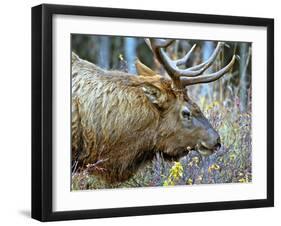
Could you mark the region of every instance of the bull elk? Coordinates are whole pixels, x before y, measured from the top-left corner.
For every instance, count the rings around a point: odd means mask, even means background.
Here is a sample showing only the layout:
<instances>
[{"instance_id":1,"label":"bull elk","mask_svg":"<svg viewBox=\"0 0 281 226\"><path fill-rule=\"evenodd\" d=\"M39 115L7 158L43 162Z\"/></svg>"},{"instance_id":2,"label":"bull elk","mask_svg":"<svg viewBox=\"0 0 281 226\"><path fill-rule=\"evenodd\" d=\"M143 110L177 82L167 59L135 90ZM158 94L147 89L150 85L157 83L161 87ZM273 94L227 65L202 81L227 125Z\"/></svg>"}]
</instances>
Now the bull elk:
<instances>
[{"instance_id":1,"label":"bull elk","mask_svg":"<svg viewBox=\"0 0 281 226\"><path fill-rule=\"evenodd\" d=\"M183 69L179 67L185 65L195 47L195 46L181 59L171 60L165 50L173 43L173 40L155 39L146 39L147 43L153 52L156 58L166 71L170 79L161 76L140 62L136 62L138 76L133 75L119 71L107 71L85 60L80 59L76 54L72 52L72 162L78 162L81 167L97 163L100 170L94 170L93 173L109 183L114 183L124 181L130 178L142 164L152 159L157 152L161 152L166 159L177 159L187 154L191 150L196 150L203 155L210 155L220 147L220 136L203 114L197 105L188 96L186 87L200 83L208 83L219 79L231 69L235 61L235 55L226 66L216 72L209 74L202 73L213 64L224 44L223 42L219 42L211 56L207 61L192 67Z\"/></svg>"}]
</instances>

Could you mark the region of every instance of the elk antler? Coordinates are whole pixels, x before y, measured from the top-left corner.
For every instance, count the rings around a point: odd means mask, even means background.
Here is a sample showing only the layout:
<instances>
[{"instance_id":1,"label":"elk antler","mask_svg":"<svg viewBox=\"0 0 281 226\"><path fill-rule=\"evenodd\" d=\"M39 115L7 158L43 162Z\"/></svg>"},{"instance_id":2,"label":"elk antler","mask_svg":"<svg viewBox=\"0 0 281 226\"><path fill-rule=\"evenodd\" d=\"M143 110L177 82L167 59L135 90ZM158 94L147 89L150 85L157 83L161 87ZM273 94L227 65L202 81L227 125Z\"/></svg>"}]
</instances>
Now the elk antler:
<instances>
[{"instance_id":1,"label":"elk antler","mask_svg":"<svg viewBox=\"0 0 281 226\"><path fill-rule=\"evenodd\" d=\"M206 83L214 81L221 77L231 69L235 61L236 56L234 55L229 63L223 68L216 72L206 75L202 75L204 71L212 65L221 49L225 44L219 41L214 51L208 60L198 65L188 68L184 69L180 69L178 66L184 65L188 60L196 45L191 48L183 58L175 60L171 60L165 51L165 49L171 45L175 41L170 39L164 40L166 39L145 39L146 42L151 49L154 53L157 59L163 66L171 78L175 87L181 89L186 86L201 83Z\"/></svg>"}]
</instances>

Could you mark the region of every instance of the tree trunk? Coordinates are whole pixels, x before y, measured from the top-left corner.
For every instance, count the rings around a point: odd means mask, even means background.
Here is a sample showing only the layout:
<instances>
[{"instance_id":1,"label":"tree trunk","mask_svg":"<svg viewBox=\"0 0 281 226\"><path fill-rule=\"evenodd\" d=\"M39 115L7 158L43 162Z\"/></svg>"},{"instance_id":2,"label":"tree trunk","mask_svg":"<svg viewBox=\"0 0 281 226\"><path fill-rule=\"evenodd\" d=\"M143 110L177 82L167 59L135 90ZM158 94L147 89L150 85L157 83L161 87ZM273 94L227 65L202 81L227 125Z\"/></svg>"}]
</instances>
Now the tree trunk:
<instances>
[{"instance_id":1,"label":"tree trunk","mask_svg":"<svg viewBox=\"0 0 281 226\"><path fill-rule=\"evenodd\" d=\"M127 37L129 38L125 38L125 45L124 43L125 51L125 58L127 62L128 70L129 73L136 74L135 62L136 56L136 52L137 42L135 38L133 38Z\"/></svg>"},{"instance_id":2,"label":"tree trunk","mask_svg":"<svg viewBox=\"0 0 281 226\"><path fill-rule=\"evenodd\" d=\"M247 54L248 47L247 43L241 43L240 46L240 63L239 67L240 77L239 85L240 91L239 95L240 97L240 111L242 112L246 111L247 107L247 76L247 60L248 52Z\"/></svg>"},{"instance_id":3,"label":"tree trunk","mask_svg":"<svg viewBox=\"0 0 281 226\"><path fill-rule=\"evenodd\" d=\"M210 41L205 41L203 42L202 51L202 61L204 62L210 57L214 50L214 42ZM204 96L208 95L208 98L211 100L213 100L213 96L212 92L213 88L211 84L203 84L202 86L200 95ZM210 68L205 71L209 72L212 72L212 68L210 66Z\"/></svg>"},{"instance_id":4,"label":"tree trunk","mask_svg":"<svg viewBox=\"0 0 281 226\"><path fill-rule=\"evenodd\" d=\"M101 36L99 41L100 41L99 49L98 66L99 66L104 69L109 69L110 63L110 37L105 36Z\"/></svg>"}]
</instances>

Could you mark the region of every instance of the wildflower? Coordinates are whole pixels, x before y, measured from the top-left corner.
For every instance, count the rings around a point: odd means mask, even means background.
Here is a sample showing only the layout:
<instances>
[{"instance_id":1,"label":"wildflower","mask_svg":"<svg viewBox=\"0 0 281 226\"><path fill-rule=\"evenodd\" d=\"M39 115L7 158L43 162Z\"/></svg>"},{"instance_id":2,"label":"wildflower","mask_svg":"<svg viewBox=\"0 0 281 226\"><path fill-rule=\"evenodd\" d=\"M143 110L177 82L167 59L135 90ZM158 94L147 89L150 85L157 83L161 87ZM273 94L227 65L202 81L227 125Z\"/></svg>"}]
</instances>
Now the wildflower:
<instances>
[{"instance_id":1,"label":"wildflower","mask_svg":"<svg viewBox=\"0 0 281 226\"><path fill-rule=\"evenodd\" d=\"M229 157L231 161L234 161L236 156L234 154L230 154Z\"/></svg>"},{"instance_id":2,"label":"wildflower","mask_svg":"<svg viewBox=\"0 0 281 226\"><path fill-rule=\"evenodd\" d=\"M183 173L183 167L180 162L174 162L174 164L170 170L170 173L167 179L164 181L163 186L175 185L176 182L182 177Z\"/></svg>"},{"instance_id":3,"label":"wildflower","mask_svg":"<svg viewBox=\"0 0 281 226\"><path fill-rule=\"evenodd\" d=\"M186 182L186 184L191 185L193 184L193 181L190 177Z\"/></svg>"},{"instance_id":4,"label":"wildflower","mask_svg":"<svg viewBox=\"0 0 281 226\"><path fill-rule=\"evenodd\" d=\"M170 175L175 179L180 179L178 178L182 177L183 171L183 167L180 162L174 162L174 164L170 170Z\"/></svg>"},{"instance_id":5,"label":"wildflower","mask_svg":"<svg viewBox=\"0 0 281 226\"><path fill-rule=\"evenodd\" d=\"M244 178L242 178L238 180L240 183L246 183L246 179Z\"/></svg>"},{"instance_id":6,"label":"wildflower","mask_svg":"<svg viewBox=\"0 0 281 226\"><path fill-rule=\"evenodd\" d=\"M192 167L193 165L198 166L199 160L200 159L196 156L192 158L192 159L188 164L188 166Z\"/></svg>"},{"instance_id":7,"label":"wildflower","mask_svg":"<svg viewBox=\"0 0 281 226\"><path fill-rule=\"evenodd\" d=\"M215 170L220 170L220 166L216 164L212 164L208 169L208 171L209 173Z\"/></svg>"}]
</instances>

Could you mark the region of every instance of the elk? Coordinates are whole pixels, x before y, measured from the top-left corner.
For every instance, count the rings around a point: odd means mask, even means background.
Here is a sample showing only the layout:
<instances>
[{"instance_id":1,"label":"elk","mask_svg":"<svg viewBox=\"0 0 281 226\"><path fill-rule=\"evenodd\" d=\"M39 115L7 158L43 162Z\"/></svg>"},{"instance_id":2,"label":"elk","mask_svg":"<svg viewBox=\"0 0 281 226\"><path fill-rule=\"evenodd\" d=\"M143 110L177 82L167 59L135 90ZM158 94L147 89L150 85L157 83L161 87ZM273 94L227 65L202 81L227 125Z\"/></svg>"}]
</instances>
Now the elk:
<instances>
[{"instance_id":1,"label":"elk","mask_svg":"<svg viewBox=\"0 0 281 226\"><path fill-rule=\"evenodd\" d=\"M172 45L174 40L162 39L145 39L159 63L163 66L169 77L165 78L140 62L136 62L138 76L119 71L108 71L98 67L94 64L80 58L72 52L72 161L78 163L82 168L90 164L97 164L100 170L95 170L91 172L110 184L127 180L146 162L152 159L157 152L161 152L165 159L177 159L187 154L192 150L196 150L202 155L210 155L221 147L220 138L218 133L204 116L197 104L192 101L187 93L187 87L195 84L212 82L220 78L231 69L235 61L235 54L225 67L211 74L203 74L214 62L225 43L219 42L208 60L198 65L187 68L181 69L189 59L195 46L182 58L177 60L170 59L165 49Z\"/></svg>"}]
</instances>

